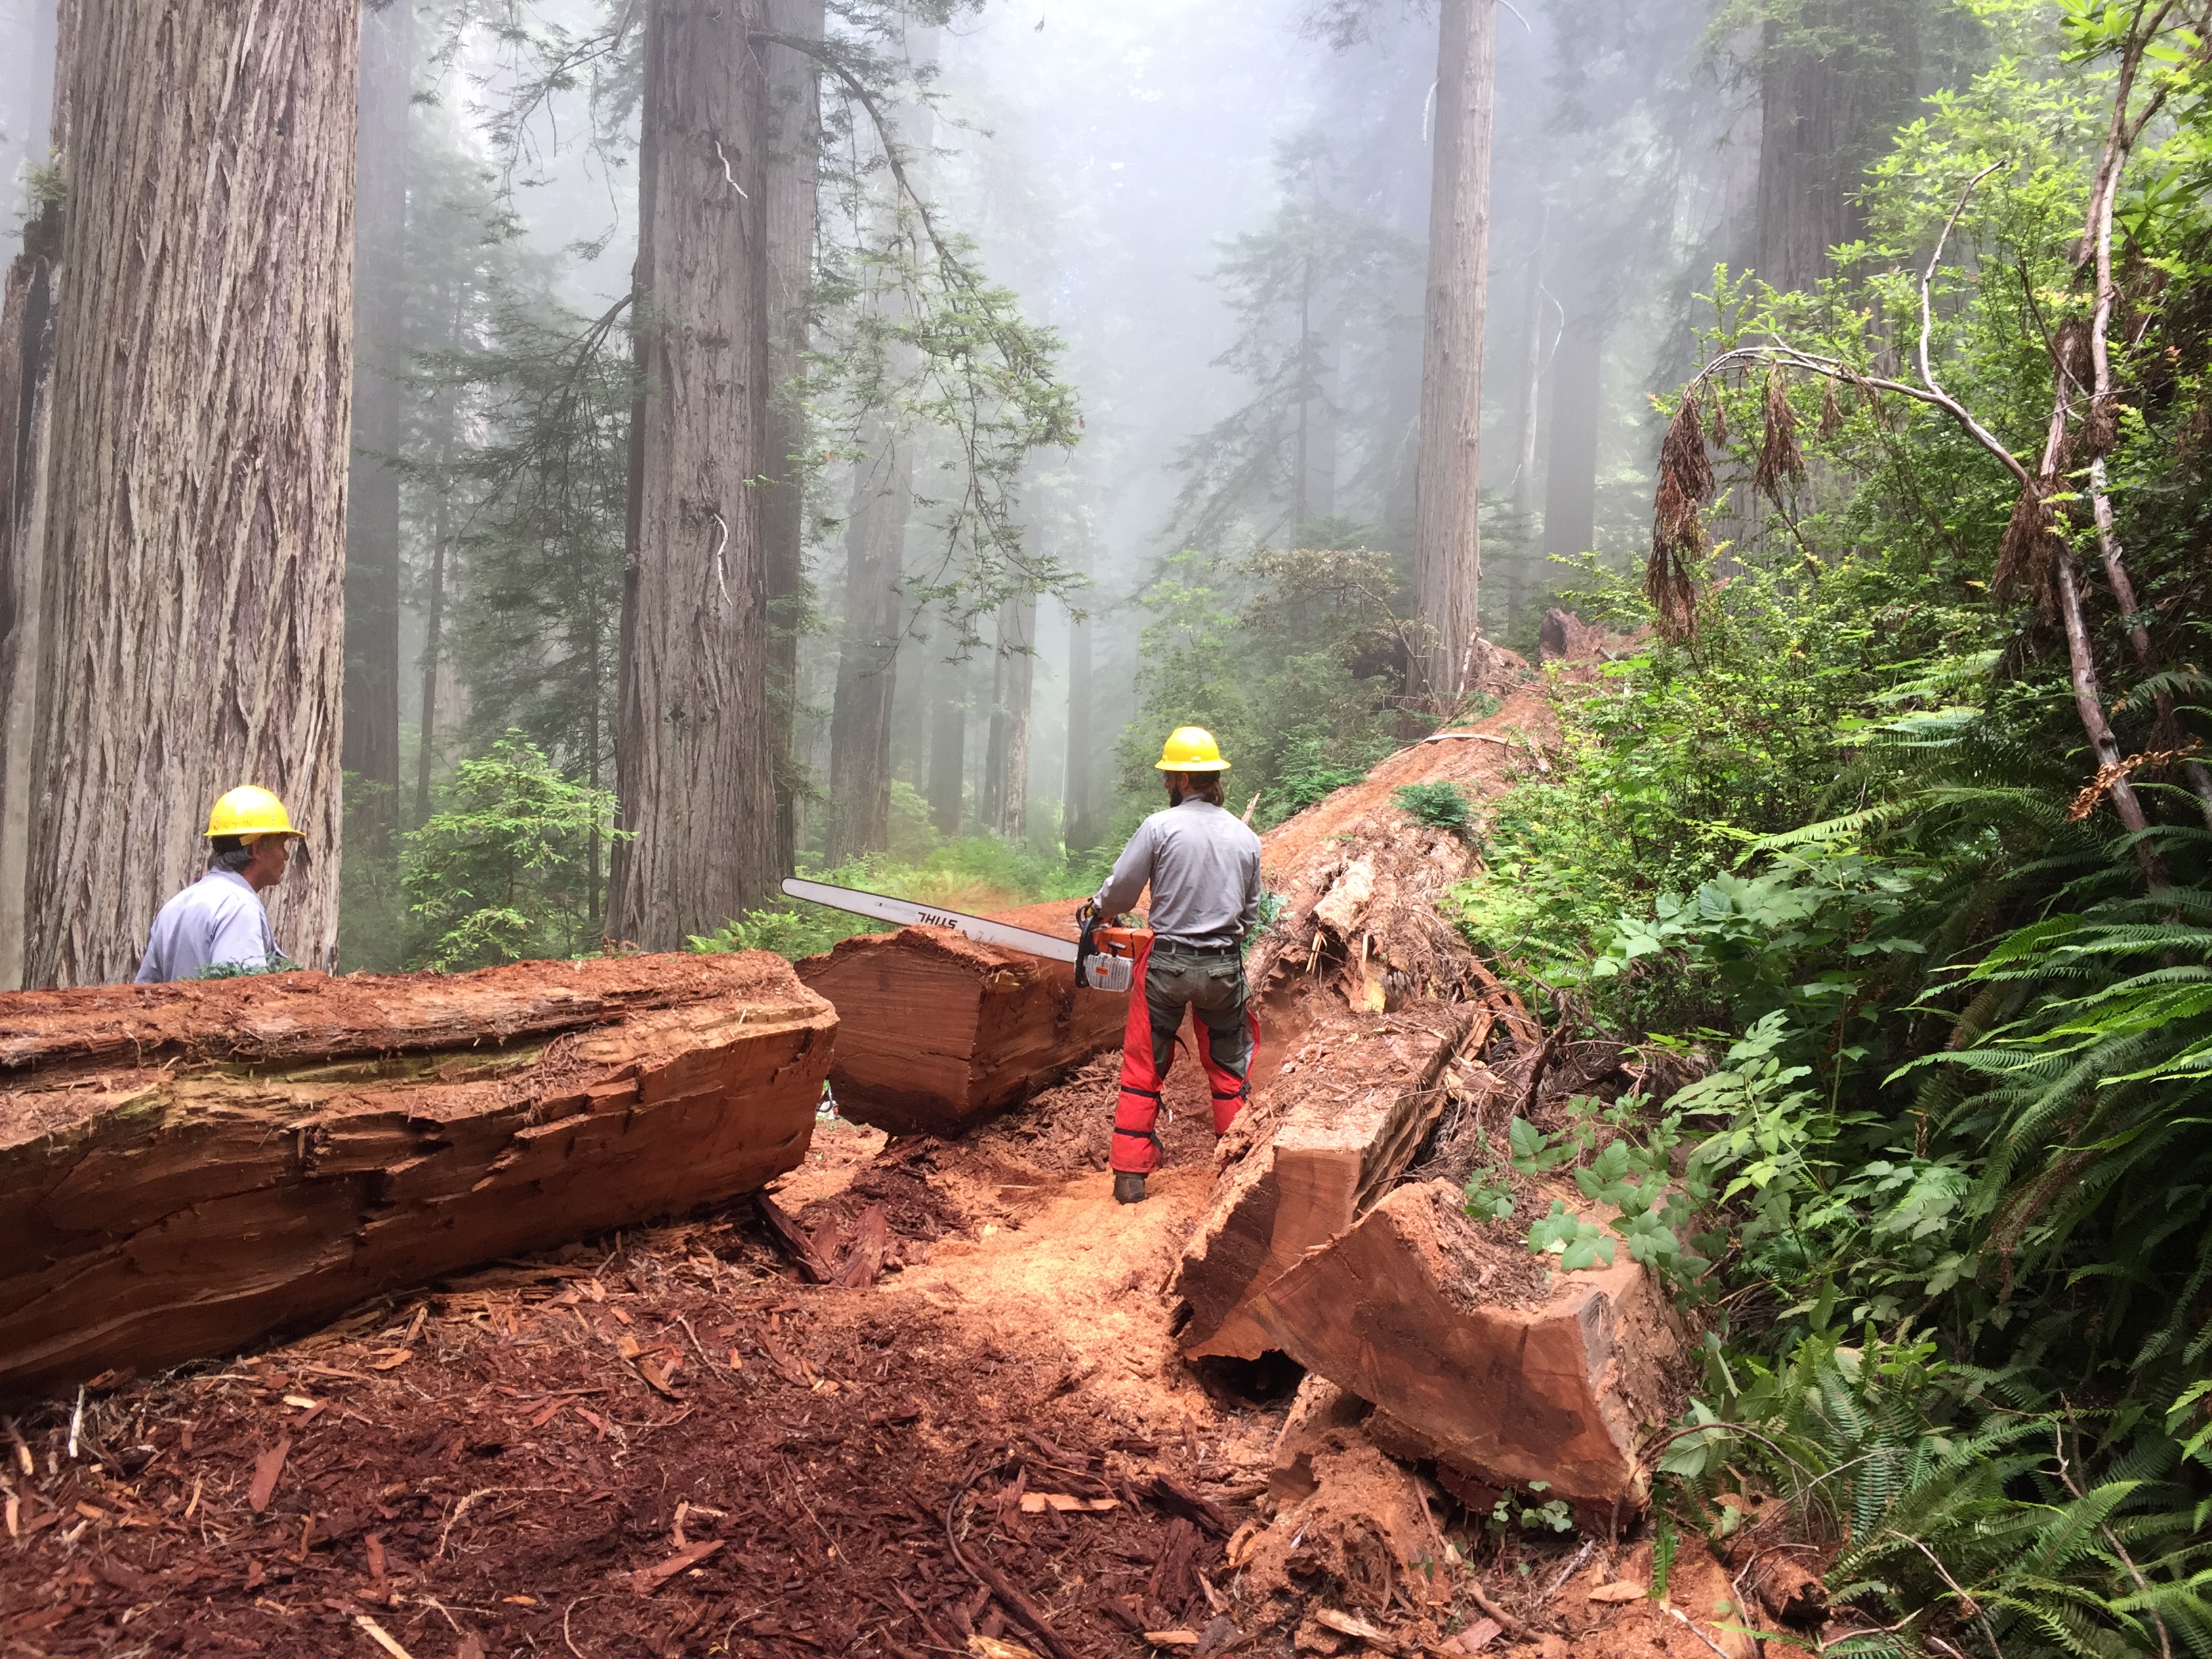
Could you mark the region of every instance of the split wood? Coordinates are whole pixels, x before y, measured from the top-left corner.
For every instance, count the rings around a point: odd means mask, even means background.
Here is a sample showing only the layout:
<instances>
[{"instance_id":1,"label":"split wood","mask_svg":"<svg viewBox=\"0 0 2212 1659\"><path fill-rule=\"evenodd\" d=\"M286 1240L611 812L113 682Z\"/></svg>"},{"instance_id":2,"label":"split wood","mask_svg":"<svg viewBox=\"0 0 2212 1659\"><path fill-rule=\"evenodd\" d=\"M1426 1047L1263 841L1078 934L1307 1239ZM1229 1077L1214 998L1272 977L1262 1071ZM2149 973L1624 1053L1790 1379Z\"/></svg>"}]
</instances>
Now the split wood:
<instances>
[{"instance_id":1,"label":"split wood","mask_svg":"<svg viewBox=\"0 0 2212 1659\"><path fill-rule=\"evenodd\" d=\"M961 1549L957 1534L956 1516L957 1504L978 1480L1001 1469L1014 1459L1006 1458L975 1470L958 1486L948 1504L945 1517L945 1535L956 1563L1000 1601L1006 1610L1038 1637L1055 1659L1079 1659L1079 1656L1056 1632L1029 1597L984 1556L979 1548L972 1563Z\"/></svg>"}]
</instances>

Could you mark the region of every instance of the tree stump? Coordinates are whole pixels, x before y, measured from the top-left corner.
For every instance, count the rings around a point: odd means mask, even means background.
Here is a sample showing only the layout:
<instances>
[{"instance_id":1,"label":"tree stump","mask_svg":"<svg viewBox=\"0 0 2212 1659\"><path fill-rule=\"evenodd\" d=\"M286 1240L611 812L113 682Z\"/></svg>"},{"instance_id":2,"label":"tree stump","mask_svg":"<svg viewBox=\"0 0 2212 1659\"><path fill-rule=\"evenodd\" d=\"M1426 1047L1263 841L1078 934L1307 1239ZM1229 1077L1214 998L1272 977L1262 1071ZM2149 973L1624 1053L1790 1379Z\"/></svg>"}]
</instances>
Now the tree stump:
<instances>
[{"instance_id":1,"label":"tree stump","mask_svg":"<svg viewBox=\"0 0 2212 1659\"><path fill-rule=\"evenodd\" d=\"M266 1332L462 1267L753 1190L805 1158L836 1019L776 957L749 953L521 963L459 975L331 976L311 973L0 995L0 1396L26 1394L121 1366L148 1369L226 1351Z\"/></svg>"}]
</instances>

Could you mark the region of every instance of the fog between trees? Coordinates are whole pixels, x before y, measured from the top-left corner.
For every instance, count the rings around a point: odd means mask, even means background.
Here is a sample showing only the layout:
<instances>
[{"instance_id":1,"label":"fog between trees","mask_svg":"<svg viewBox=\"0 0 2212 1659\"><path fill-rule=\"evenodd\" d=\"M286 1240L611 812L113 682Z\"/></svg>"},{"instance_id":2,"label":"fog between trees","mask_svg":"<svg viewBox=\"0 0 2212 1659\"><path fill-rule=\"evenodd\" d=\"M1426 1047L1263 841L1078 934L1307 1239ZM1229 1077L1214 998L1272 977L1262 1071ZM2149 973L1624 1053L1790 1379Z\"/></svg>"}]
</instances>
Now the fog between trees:
<instances>
[{"instance_id":1,"label":"fog between trees","mask_svg":"<svg viewBox=\"0 0 2212 1659\"><path fill-rule=\"evenodd\" d=\"M1463 234L1431 267L1436 152L1467 125L1438 94L1438 12L1395 0L1085 6L763 4L746 11L769 197L769 368L758 410L750 531L676 489L671 526L723 525L696 577L726 592L732 556L766 585L767 617L701 656L768 654L730 740L769 726L769 749L689 750L649 785L639 734L698 716L650 666L623 690L624 603L635 661L660 538L651 508L661 300L638 293L640 139L659 98L647 37L682 8L388 3L362 12L353 315L356 360L342 738L347 782L343 962L387 965L592 947L606 931L672 945L762 902L775 873L991 836L1064 868L1013 885L1077 885L1065 858L1104 845L1150 800L1144 754L1164 720L1206 718L1240 750L1237 781L1265 823L1369 761L1458 692L1449 633L1480 630L1524 649L1568 557L1620 569L1641 550L1659 392L1680 381L1713 263L1777 259L1806 283L1852 227L1853 182L1919 89L1993 46L1955 7L1900 1L1878 42L1778 36L1800 26L1698 0L1477 9L1466 15L1488 54L1460 89L1489 143L1486 180L1461 196ZM29 206L69 173L45 160L57 18L22 0L1 15L0 128ZM1424 318L1443 277L1464 290L1464 340L1431 347L1428 392L1480 386L1480 407L1423 459ZM717 823L672 869L724 872L664 912L659 859L692 830L653 830L655 801L687 800ZM433 845L481 844L440 811L496 818L504 849L473 874L422 862ZM1437 529L1422 529L1418 475L1475 455L1480 501L1432 492ZM1451 552L1460 599L1423 583L1424 537ZM742 856L723 844L759 807L770 788L774 827ZM703 781L767 769L773 779L707 805ZM739 465L728 443L701 440L696 465ZM696 267L727 279L742 241ZM177 811L217 781L176 779ZM1259 641L1280 683L1237 656ZM19 744L15 799L34 785Z\"/></svg>"}]
</instances>

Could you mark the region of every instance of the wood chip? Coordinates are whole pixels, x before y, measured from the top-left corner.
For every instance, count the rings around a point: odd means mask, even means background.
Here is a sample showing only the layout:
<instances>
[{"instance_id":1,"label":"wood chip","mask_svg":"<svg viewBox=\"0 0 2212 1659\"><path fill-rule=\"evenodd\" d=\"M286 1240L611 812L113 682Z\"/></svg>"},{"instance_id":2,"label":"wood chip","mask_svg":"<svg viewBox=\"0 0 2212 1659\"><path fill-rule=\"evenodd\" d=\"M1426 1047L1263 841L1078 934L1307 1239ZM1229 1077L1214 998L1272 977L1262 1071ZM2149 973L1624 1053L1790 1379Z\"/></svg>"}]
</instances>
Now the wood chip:
<instances>
[{"instance_id":1,"label":"wood chip","mask_svg":"<svg viewBox=\"0 0 2212 1659\"><path fill-rule=\"evenodd\" d=\"M368 1362L371 1369L380 1371L391 1371L407 1363L413 1357L414 1350L404 1346L399 1348L380 1351L370 1358Z\"/></svg>"},{"instance_id":2,"label":"wood chip","mask_svg":"<svg viewBox=\"0 0 2212 1659\"><path fill-rule=\"evenodd\" d=\"M312 1398L298 1395L288 1395L283 1397L285 1405L304 1409L316 1409L322 1403Z\"/></svg>"},{"instance_id":3,"label":"wood chip","mask_svg":"<svg viewBox=\"0 0 2212 1659\"><path fill-rule=\"evenodd\" d=\"M655 1565L635 1571L630 1576L631 1587L641 1595L652 1595L673 1577L696 1565L723 1547L723 1540L710 1540L691 1544Z\"/></svg>"},{"instance_id":4,"label":"wood chip","mask_svg":"<svg viewBox=\"0 0 2212 1659\"><path fill-rule=\"evenodd\" d=\"M1199 1633L1188 1630L1150 1631L1144 1632L1144 1639L1152 1645L1163 1648L1181 1647L1196 1647L1200 1640Z\"/></svg>"},{"instance_id":5,"label":"wood chip","mask_svg":"<svg viewBox=\"0 0 2212 1659\"><path fill-rule=\"evenodd\" d=\"M1042 1514L1048 1510L1060 1513L1093 1512L1103 1513L1119 1508L1121 1500L1111 1498L1083 1498L1070 1494L1053 1492L1026 1492L1021 1497L1020 1506L1024 1513Z\"/></svg>"},{"instance_id":6,"label":"wood chip","mask_svg":"<svg viewBox=\"0 0 2212 1659\"><path fill-rule=\"evenodd\" d=\"M281 1437L275 1446L262 1452L255 1460L254 1476L249 1492L249 1507L254 1513L264 1510L272 1498L293 1442L289 1436Z\"/></svg>"},{"instance_id":7,"label":"wood chip","mask_svg":"<svg viewBox=\"0 0 2212 1659\"><path fill-rule=\"evenodd\" d=\"M636 1363L639 1373L649 1386L666 1398L674 1401L682 1399L672 1386L669 1372L674 1365L657 1362L655 1357L641 1357Z\"/></svg>"},{"instance_id":8,"label":"wood chip","mask_svg":"<svg viewBox=\"0 0 2212 1659\"><path fill-rule=\"evenodd\" d=\"M1316 1622L1331 1630L1376 1645L1390 1648L1396 1647L1395 1638L1383 1630L1355 1615L1335 1609L1324 1607L1316 1610L1312 1615Z\"/></svg>"},{"instance_id":9,"label":"wood chip","mask_svg":"<svg viewBox=\"0 0 2212 1659\"><path fill-rule=\"evenodd\" d=\"M1444 1642L1439 1650L1446 1654L1471 1656L1480 1652L1496 1640L1502 1633L1502 1628L1494 1620L1485 1618Z\"/></svg>"},{"instance_id":10,"label":"wood chip","mask_svg":"<svg viewBox=\"0 0 2212 1659\"><path fill-rule=\"evenodd\" d=\"M616 1346L618 1356L626 1360L635 1361L644 1351L641 1343L633 1336L624 1334L618 1337Z\"/></svg>"},{"instance_id":11,"label":"wood chip","mask_svg":"<svg viewBox=\"0 0 2212 1659\"><path fill-rule=\"evenodd\" d=\"M394 1659L412 1659L412 1656L377 1622L366 1614L357 1614L355 1620L357 1626Z\"/></svg>"},{"instance_id":12,"label":"wood chip","mask_svg":"<svg viewBox=\"0 0 2212 1659\"><path fill-rule=\"evenodd\" d=\"M1040 1659L1034 1650L1021 1644L978 1634L971 1634L968 1639L967 1650L972 1659Z\"/></svg>"},{"instance_id":13,"label":"wood chip","mask_svg":"<svg viewBox=\"0 0 2212 1659\"><path fill-rule=\"evenodd\" d=\"M1649 1586L1632 1581L1621 1580L1599 1586L1586 1593L1588 1601L1603 1603L1627 1603L1644 1599L1649 1595Z\"/></svg>"}]
</instances>

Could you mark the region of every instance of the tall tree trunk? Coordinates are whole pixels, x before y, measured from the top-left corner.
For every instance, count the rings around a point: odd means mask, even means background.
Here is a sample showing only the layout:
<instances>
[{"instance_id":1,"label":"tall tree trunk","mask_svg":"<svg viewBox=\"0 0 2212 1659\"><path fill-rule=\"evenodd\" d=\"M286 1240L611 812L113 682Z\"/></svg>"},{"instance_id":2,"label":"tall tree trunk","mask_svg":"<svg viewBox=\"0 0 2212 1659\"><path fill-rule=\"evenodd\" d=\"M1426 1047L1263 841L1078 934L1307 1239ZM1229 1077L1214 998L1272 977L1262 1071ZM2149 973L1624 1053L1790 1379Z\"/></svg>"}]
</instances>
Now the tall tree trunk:
<instances>
[{"instance_id":1,"label":"tall tree trunk","mask_svg":"<svg viewBox=\"0 0 2212 1659\"><path fill-rule=\"evenodd\" d=\"M1791 18L1768 20L1762 33L1758 275L1781 290L1810 289L1832 272L1832 247L1863 237L1867 219L1858 199L1867 168L1886 151L1892 132L1912 111L1919 61L1917 27L1919 0L1806 0Z\"/></svg>"},{"instance_id":2,"label":"tall tree trunk","mask_svg":"<svg viewBox=\"0 0 2212 1659\"><path fill-rule=\"evenodd\" d=\"M997 617L997 646L994 659L994 694L986 775L985 819L988 828L1007 840L1018 841L1025 835L1035 663L1034 645L1036 602L1035 593L1023 593L1003 601Z\"/></svg>"},{"instance_id":3,"label":"tall tree trunk","mask_svg":"<svg viewBox=\"0 0 2212 1659\"><path fill-rule=\"evenodd\" d=\"M906 438L872 421L865 432L863 459L855 465L851 509L846 528L847 568L844 622L833 702L825 862L833 866L859 854L884 849L888 844L891 721L896 694L896 669L904 618L900 580L906 526L912 500L911 448Z\"/></svg>"},{"instance_id":4,"label":"tall tree trunk","mask_svg":"<svg viewBox=\"0 0 2212 1659\"><path fill-rule=\"evenodd\" d=\"M429 817L439 708L439 687L442 653L442 623L447 577L447 559L451 531L449 491L441 489L433 511L431 559L425 608L425 636L421 661L421 709L415 805L417 824Z\"/></svg>"},{"instance_id":5,"label":"tall tree trunk","mask_svg":"<svg viewBox=\"0 0 2212 1659\"><path fill-rule=\"evenodd\" d=\"M905 623L901 587L905 536L912 503L912 435L880 411L864 428L848 526L845 611L831 719L830 796L825 857L830 865L888 846L891 738L897 657ZM891 139L902 152L906 174L921 188L933 136L933 111L919 100L899 110ZM870 301L887 327L896 329L906 316L906 295L894 274ZM935 28L919 28L908 35L908 55L919 66L934 63L940 35ZM890 348L890 378L895 385L912 375L917 361L914 347L895 341ZM902 205L895 198L883 222L888 234Z\"/></svg>"},{"instance_id":6,"label":"tall tree trunk","mask_svg":"<svg viewBox=\"0 0 2212 1659\"><path fill-rule=\"evenodd\" d=\"M1418 618L1428 637L1413 676L1419 693L1439 707L1455 702L1468 647L1477 629L1480 563L1479 521L1481 378L1486 276L1497 0L1441 0L1416 507L1414 574Z\"/></svg>"},{"instance_id":7,"label":"tall tree trunk","mask_svg":"<svg viewBox=\"0 0 2212 1659\"><path fill-rule=\"evenodd\" d=\"M342 749L343 768L356 781L349 826L371 856L390 853L400 784L399 723L400 478L387 460L399 449L403 414L404 264L414 24L413 0L370 0L362 9L354 265L356 350L352 392L354 464L349 477L346 590L346 672Z\"/></svg>"},{"instance_id":8,"label":"tall tree trunk","mask_svg":"<svg viewBox=\"0 0 2212 1659\"><path fill-rule=\"evenodd\" d=\"M354 7L272 0L256 7L150 7L85 0L71 70L71 198L100 209L66 216L53 399L33 823L27 867L27 983L64 986L128 977L159 903L199 871L209 801L241 781L276 788L307 837L307 853L270 905L277 939L299 962L324 968L334 961L342 809L337 729L343 675L343 536L351 345L351 215L358 34Z\"/></svg>"},{"instance_id":9,"label":"tall tree trunk","mask_svg":"<svg viewBox=\"0 0 2212 1659\"><path fill-rule=\"evenodd\" d=\"M689 935L713 931L769 892L777 866L766 564L756 489L768 434L765 70L750 36L766 22L762 0L649 0L643 54L636 307L645 386L636 411L624 600L617 761L623 827L635 838L618 844L610 886L609 932L651 949L678 948Z\"/></svg>"},{"instance_id":10,"label":"tall tree trunk","mask_svg":"<svg viewBox=\"0 0 2212 1659\"><path fill-rule=\"evenodd\" d=\"M1604 328L1603 319L1592 315L1575 319L1565 326L1553 360L1543 547L1545 554L1579 555L1594 544L1598 428L1601 410L1601 379Z\"/></svg>"},{"instance_id":11,"label":"tall tree trunk","mask_svg":"<svg viewBox=\"0 0 2212 1659\"><path fill-rule=\"evenodd\" d=\"M950 625L941 625L936 636L932 676L933 682L927 798L933 827L946 837L958 836L963 828L965 772L965 739L971 669L966 662L949 659L957 642Z\"/></svg>"},{"instance_id":12,"label":"tall tree trunk","mask_svg":"<svg viewBox=\"0 0 2212 1659\"><path fill-rule=\"evenodd\" d=\"M1513 486L1512 509L1524 548L1532 540L1542 378L1545 364L1544 339L1545 289L1543 280L1548 231L1549 205L1540 207L1538 231L1530 255L1522 313L1525 343L1518 413L1518 448Z\"/></svg>"},{"instance_id":13,"label":"tall tree trunk","mask_svg":"<svg viewBox=\"0 0 2212 1659\"><path fill-rule=\"evenodd\" d=\"M27 937L25 907L41 642L52 398L64 208L51 200L24 227L22 249L0 286L0 991L21 988ZM62 0L60 6L34 8L33 58L50 67L53 83L50 128L52 152L67 158L70 69L79 0Z\"/></svg>"},{"instance_id":14,"label":"tall tree trunk","mask_svg":"<svg viewBox=\"0 0 2212 1659\"><path fill-rule=\"evenodd\" d=\"M1101 837L1094 823L1098 769L1095 753L1093 696L1091 681L1092 626L1088 616L1071 615L1069 621L1068 694L1061 840L1069 848L1090 848ZM1087 576L1091 561L1086 538L1079 556L1079 570Z\"/></svg>"},{"instance_id":15,"label":"tall tree trunk","mask_svg":"<svg viewBox=\"0 0 2212 1659\"><path fill-rule=\"evenodd\" d=\"M770 379L763 484L759 490L769 611L769 689L775 720L776 864L785 872L796 868L797 805L805 779L793 747L799 636L805 611L804 469L797 459L806 442L802 375L808 331L808 302L819 215L819 174L822 129L818 62L803 52L772 45L763 47L768 82L767 222ZM794 39L819 40L824 33L825 0L766 0L769 31Z\"/></svg>"}]
</instances>

